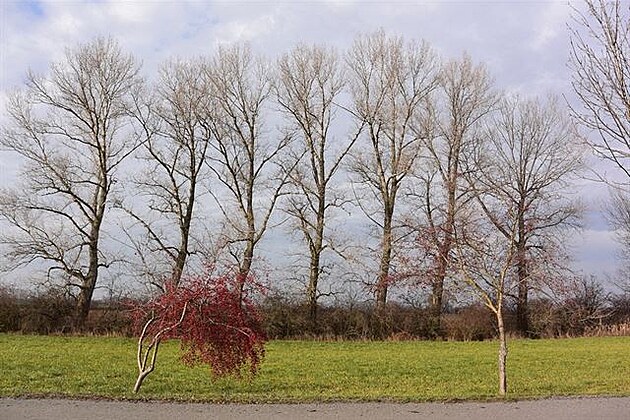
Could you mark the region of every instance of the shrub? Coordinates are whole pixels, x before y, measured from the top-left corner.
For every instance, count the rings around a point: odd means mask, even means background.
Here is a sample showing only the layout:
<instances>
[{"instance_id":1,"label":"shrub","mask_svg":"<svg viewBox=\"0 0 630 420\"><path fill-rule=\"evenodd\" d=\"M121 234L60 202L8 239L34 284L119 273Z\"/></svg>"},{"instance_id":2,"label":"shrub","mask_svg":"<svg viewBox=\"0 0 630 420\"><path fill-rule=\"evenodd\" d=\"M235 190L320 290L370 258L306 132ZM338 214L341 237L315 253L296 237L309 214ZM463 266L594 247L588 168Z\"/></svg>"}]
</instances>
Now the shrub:
<instances>
[{"instance_id":1,"label":"shrub","mask_svg":"<svg viewBox=\"0 0 630 420\"><path fill-rule=\"evenodd\" d=\"M452 313L444 315L443 324L446 338L450 340L463 341L478 341L492 338L496 336L496 323L494 314L488 309L481 305L477 304L459 308Z\"/></svg>"},{"instance_id":2,"label":"shrub","mask_svg":"<svg viewBox=\"0 0 630 420\"><path fill-rule=\"evenodd\" d=\"M248 366L252 375L256 372L264 354L265 337L259 314L247 294L255 284L251 278L243 278L239 275L216 277L206 275L182 279L178 285L173 282L167 283L164 292L144 304L134 308L133 315L140 338L138 344L138 360L139 373L134 392L138 391L145 377L153 371L160 341L175 338L180 339L182 352L182 361L188 365L205 364L209 365L214 376L223 376L233 374L239 375L244 367Z\"/></svg>"},{"instance_id":3,"label":"shrub","mask_svg":"<svg viewBox=\"0 0 630 420\"><path fill-rule=\"evenodd\" d=\"M24 333L35 333L40 334L63 333L70 332L73 324L73 316L75 305L74 299L62 288L56 287L51 287L39 293L34 293L29 296L24 303L20 323L20 331Z\"/></svg>"},{"instance_id":4,"label":"shrub","mask_svg":"<svg viewBox=\"0 0 630 420\"><path fill-rule=\"evenodd\" d=\"M141 305L141 301L125 300L108 300L104 301L95 301L92 305L84 326L84 331L92 334L101 335L120 335L129 337L134 335L134 331L130 315L129 308Z\"/></svg>"}]
</instances>

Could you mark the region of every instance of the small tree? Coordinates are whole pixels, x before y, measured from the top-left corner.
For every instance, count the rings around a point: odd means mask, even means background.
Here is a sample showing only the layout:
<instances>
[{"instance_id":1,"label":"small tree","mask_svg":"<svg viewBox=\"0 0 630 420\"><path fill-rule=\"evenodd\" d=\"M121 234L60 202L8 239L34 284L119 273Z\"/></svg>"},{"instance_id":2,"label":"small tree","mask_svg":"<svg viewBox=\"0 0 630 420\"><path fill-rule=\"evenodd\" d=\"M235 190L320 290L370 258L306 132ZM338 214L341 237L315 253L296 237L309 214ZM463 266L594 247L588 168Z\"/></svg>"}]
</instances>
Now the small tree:
<instances>
[{"instance_id":1,"label":"small tree","mask_svg":"<svg viewBox=\"0 0 630 420\"><path fill-rule=\"evenodd\" d=\"M616 233L616 239L621 247L621 250L619 255L621 267L618 271L619 282L616 284L623 290L630 290L630 189L626 191L620 188L618 189L611 189L611 197L605 209L607 218L610 225Z\"/></svg>"},{"instance_id":2,"label":"small tree","mask_svg":"<svg viewBox=\"0 0 630 420\"><path fill-rule=\"evenodd\" d=\"M181 340L182 360L186 365L206 364L210 365L213 376L240 375L244 367L248 366L251 374L255 374L264 354L265 337L260 317L251 300L246 296L241 296L241 277L237 275L216 277L207 274L199 277L182 278L177 286L174 281L166 284L164 292L143 305L136 308L132 313L136 328L140 333L137 352L138 375L133 392L138 392L144 380L155 368L159 347L163 340L175 338ZM246 280L253 286L253 280L250 275ZM249 287L244 290L249 293L253 288Z\"/></svg>"},{"instance_id":3,"label":"small tree","mask_svg":"<svg viewBox=\"0 0 630 420\"><path fill-rule=\"evenodd\" d=\"M486 220L482 218L474 224L474 228L460 226L455 230L456 260L460 278L496 317L499 340L498 365L499 387L499 394L503 396L507 394L507 359L508 351L504 320L504 305L506 297L511 293L516 282L513 281L513 269L517 254L516 240L516 223L511 223L512 229L509 237L494 233ZM508 219L513 212L506 211Z\"/></svg>"}]
</instances>

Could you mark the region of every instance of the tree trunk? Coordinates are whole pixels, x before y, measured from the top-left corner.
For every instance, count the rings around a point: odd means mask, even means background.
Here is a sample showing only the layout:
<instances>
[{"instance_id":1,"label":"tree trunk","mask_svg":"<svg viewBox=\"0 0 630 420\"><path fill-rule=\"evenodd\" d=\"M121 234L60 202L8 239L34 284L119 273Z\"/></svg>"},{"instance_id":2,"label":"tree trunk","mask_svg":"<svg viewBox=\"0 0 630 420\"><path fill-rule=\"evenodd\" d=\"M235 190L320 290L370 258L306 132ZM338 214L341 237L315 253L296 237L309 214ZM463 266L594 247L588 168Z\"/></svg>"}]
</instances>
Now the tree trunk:
<instances>
[{"instance_id":1,"label":"tree trunk","mask_svg":"<svg viewBox=\"0 0 630 420\"><path fill-rule=\"evenodd\" d=\"M100 222L92 229L96 231L92 240L89 246L89 262L87 275L83 278L76 304L75 311L73 328L76 330L82 330L85 325L90 309L93 295L97 283L99 262L98 255L98 230L100 226Z\"/></svg>"},{"instance_id":2,"label":"tree trunk","mask_svg":"<svg viewBox=\"0 0 630 420\"><path fill-rule=\"evenodd\" d=\"M74 322L73 328L78 331L82 330L84 327L90 310L92 298L96 283L96 273L88 274L81 287L77 300L75 309Z\"/></svg>"},{"instance_id":3,"label":"tree trunk","mask_svg":"<svg viewBox=\"0 0 630 420\"><path fill-rule=\"evenodd\" d=\"M507 393L507 358L508 352L507 345L507 341L505 333L503 317L501 308L496 312L499 334L499 350L498 359L499 381L499 394L504 397Z\"/></svg>"},{"instance_id":4,"label":"tree trunk","mask_svg":"<svg viewBox=\"0 0 630 420\"><path fill-rule=\"evenodd\" d=\"M429 311L431 319L430 323L434 333L439 336L441 333L441 317L443 310L443 304L444 284L450 260L450 255L453 244L453 236L455 220L456 190L456 178L457 174L451 169L452 174L450 175L448 183L448 197L447 212L444 230L444 238L441 244L438 245L438 257L436 274L433 278L431 300Z\"/></svg>"},{"instance_id":5,"label":"tree trunk","mask_svg":"<svg viewBox=\"0 0 630 420\"><path fill-rule=\"evenodd\" d=\"M443 310L443 303L444 283L448 262L448 254L450 251L450 243L447 251L444 246L440 247L438 258L438 265L435 276L432 282L431 298L429 310L430 322L430 327L434 336L440 336L442 332L441 325L441 317Z\"/></svg>"},{"instance_id":6,"label":"tree trunk","mask_svg":"<svg viewBox=\"0 0 630 420\"><path fill-rule=\"evenodd\" d=\"M253 258L255 245L253 237L246 240L246 247L243 254L243 259L238 273L239 277L238 282L240 301L242 302L244 294L245 285L250 274Z\"/></svg>"},{"instance_id":7,"label":"tree trunk","mask_svg":"<svg viewBox=\"0 0 630 420\"><path fill-rule=\"evenodd\" d=\"M524 337L529 336L528 303L528 292L529 288L528 283L528 277L525 235L525 226L524 217L519 217L518 225L519 241L517 244L517 265L518 287L518 291L516 311L516 321L517 331ZM525 210L521 210L521 214L522 216Z\"/></svg>"},{"instance_id":8,"label":"tree trunk","mask_svg":"<svg viewBox=\"0 0 630 420\"><path fill-rule=\"evenodd\" d=\"M248 170L247 174L245 200L246 198L245 215L248 230L245 240L246 244L239 270L239 300L242 304L244 293L244 288L251 270L256 242L256 219L253 202L255 175L255 157L253 156L253 146L256 142L255 128L250 125L249 132L249 144L252 148L247 147L248 159Z\"/></svg>"},{"instance_id":9,"label":"tree trunk","mask_svg":"<svg viewBox=\"0 0 630 420\"><path fill-rule=\"evenodd\" d=\"M307 296L309 309L309 319L314 332L317 328L317 294L319 278L321 270L320 263L323 249L325 220L326 202L326 192L324 184L320 184L318 188L318 207L316 221L315 237L313 241L311 249L311 257L309 275L309 283L307 292ZM325 175L325 169L321 163L318 171L321 180ZM323 162L323 150L320 151L320 162Z\"/></svg>"},{"instance_id":10,"label":"tree trunk","mask_svg":"<svg viewBox=\"0 0 630 420\"><path fill-rule=\"evenodd\" d=\"M443 303L443 290L444 276L442 273L438 273L434 279L432 286L430 307L429 310L434 325L437 325L439 329Z\"/></svg>"},{"instance_id":11,"label":"tree trunk","mask_svg":"<svg viewBox=\"0 0 630 420\"><path fill-rule=\"evenodd\" d=\"M80 292L78 297L74 322L74 328L79 330L83 328L87 319L91 305L93 294L98 280L99 260L99 248L100 228L104 217L107 197L109 191L108 162L106 151L103 145L99 150L99 157L98 168L99 182L94 192L93 201L94 217L91 223L88 247L88 273L83 279ZM97 143L106 144L106 139L100 139Z\"/></svg>"},{"instance_id":12,"label":"tree trunk","mask_svg":"<svg viewBox=\"0 0 630 420\"><path fill-rule=\"evenodd\" d=\"M389 283L389 274L391 261L392 247L392 225L393 211L386 210L384 220L382 242L382 249L379 267L379 272L376 287L375 295L377 309L383 309L386 303Z\"/></svg>"},{"instance_id":13,"label":"tree trunk","mask_svg":"<svg viewBox=\"0 0 630 420\"><path fill-rule=\"evenodd\" d=\"M181 280L186 261L188 255L188 251L187 246L188 238L182 238L180 246L177 255L171 276L171 280L175 286L178 286Z\"/></svg>"},{"instance_id":14,"label":"tree trunk","mask_svg":"<svg viewBox=\"0 0 630 420\"><path fill-rule=\"evenodd\" d=\"M317 326L317 289L319 273L319 254L315 254L317 255L313 255L310 264L309 284L307 291L307 303L309 310L309 320L312 331L316 330Z\"/></svg>"},{"instance_id":15,"label":"tree trunk","mask_svg":"<svg viewBox=\"0 0 630 420\"><path fill-rule=\"evenodd\" d=\"M520 264L518 270L518 274L519 280L516 313L517 331L524 337L530 337L529 324L528 297L528 287L527 276L526 274L522 275Z\"/></svg>"},{"instance_id":16,"label":"tree trunk","mask_svg":"<svg viewBox=\"0 0 630 420\"><path fill-rule=\"evenodd\" d=\"M185 266L189 251L190 232L196 195L197 171L193 154L191 157L190 173L193 174L190 179L190 184L188 194L188 201L186 204L186 211L180 222L180 243L172 275L172 280L175 286L179 285Z\"/></svg>"},{"instance_id":17,"label":"tree trunk","mask_svg":"<svg viewBox=\"0 0 630 420\"><path fill-rule=\"evenodd\" d=\"M180 225L180 245L178 249L174 267L173 266L172 278L171 280L175 286L179 285L185 266L189 252L188 248L190 235L190 225L191 225L194 202L195 189L193 185L190 190L190 196L185 215Z\"/></svg>"}]
</instances>

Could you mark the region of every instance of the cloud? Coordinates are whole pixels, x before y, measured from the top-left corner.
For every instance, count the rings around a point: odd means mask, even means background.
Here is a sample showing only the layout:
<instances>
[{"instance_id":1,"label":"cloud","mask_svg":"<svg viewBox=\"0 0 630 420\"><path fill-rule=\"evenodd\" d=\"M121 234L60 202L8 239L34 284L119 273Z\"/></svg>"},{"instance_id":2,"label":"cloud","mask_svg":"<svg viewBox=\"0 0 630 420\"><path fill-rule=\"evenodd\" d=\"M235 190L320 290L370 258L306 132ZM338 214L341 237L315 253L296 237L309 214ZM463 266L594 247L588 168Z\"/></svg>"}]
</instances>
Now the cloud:
<instances>
[{"instance_id":1,"label":"cloud","mask_svg":"<svg viewBox=\"0 0 630 420\"><path fill-rule=\"evenodd\" d=\"M219 44L240 41L250 41L256 49L273 56L300 42L326 42L338 47L347 47L357 33L373 31L380 28L412 38L425 38L445 56L459 56L465 49L477 60L487 62L500 81L510 84L532 83L540 73L535 65L541 59L530 60L526 50L527 40L541 31L550 33L568 6L555 3L541 7L526 3L463 3L459 2L397 3L336 1L304 2L181 2L161 1L143 2L100 1L96 2L53 2L35 3L33 7L21 7L15 3L4 6L8 26L3 47L8 49L6 59L13 63L8 76L15 84L16 74L35 63L37 67L60 57L64 47L83 41L95 35L109 34L120 39L125 46L152 65L171 55L192 55L210 52ZM553 37L545 34L544 42L539 42L542 55L552 58L558 55L546 48ZM552 67L548 61L545 65L550 81L559 80L552 75L565 64L557 61Z\"/></svg>"},{"instance_id":2,"label":"cloud","mask_svg":"<svg viewBox=\"0 0 630 420\"><path fill-rule=\"evenodd\" d=\"M254 49L272 58L300 43L327 43L339 49L348 48L356 34L381 29L410 38L427 39L444 58L457 57L467 50L475 61L487 63L500 88L530 95L542 95L548 92L570 95L569 75L566 66L568 55L568 35L564 25L571 11L566 1L548 2L464 2L460 1L428 2L366 2L339 0L280 2L258 1L109 1L76 2L60 1L1 2L0 40L0 105L4 114L3 102L8 91L22 84L26 70L45 71L51 61L61 60L65 48L99 35L110 35L120 41L123 47L143 61L146 73L151 74L162 61L171 56L185 57L211 53L220 45L240 41L249 41ZM611 234L600 227L585 234L585 242L578 252L583 266L596 267L595 254L605 265L613 264L606 250L614 249ZM17 166L15 160L5 152L0 152L0 187L13 178ZM586 195L604 195L602 187L586 183L582 188Z\"/></svg>"},{"instance_id":3,"label":"cloud","mask_svg":"<svg viewBox=\"0 0 630 420\"><path fill-rule=\"evenodd\" d=\"M555 40L559 38L564 38L567 34L567 30L565 25L568 21L571 9L566 2L552 2L540 5L539 12L535 24L531 26L533 35L530 46L534 50L539 51L549 46Z\"/></svg>"}]
</instances>

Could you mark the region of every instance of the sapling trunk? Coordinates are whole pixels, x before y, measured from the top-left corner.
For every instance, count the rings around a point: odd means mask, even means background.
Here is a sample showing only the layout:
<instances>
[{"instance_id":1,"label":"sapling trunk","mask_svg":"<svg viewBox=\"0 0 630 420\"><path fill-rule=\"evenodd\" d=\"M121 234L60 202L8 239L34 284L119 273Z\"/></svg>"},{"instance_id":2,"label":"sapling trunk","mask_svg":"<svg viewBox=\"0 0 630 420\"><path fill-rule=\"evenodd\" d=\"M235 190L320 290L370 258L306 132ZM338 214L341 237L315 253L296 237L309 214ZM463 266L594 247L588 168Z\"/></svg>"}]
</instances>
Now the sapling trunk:
<instances>
[{"instance_id":1,"label":"sapling trunk","mask_svg":"<svg viewBox=\"0 0 630 420\"><path fill-rule=\"evenodd\" d=\"M507 370L506 372L508 350L502 313L500 309L497 314L497 319L499 334L499 352L498 356L499 378L499 394L504 397L507 393Z\"/></svg>"}]
</instances>

